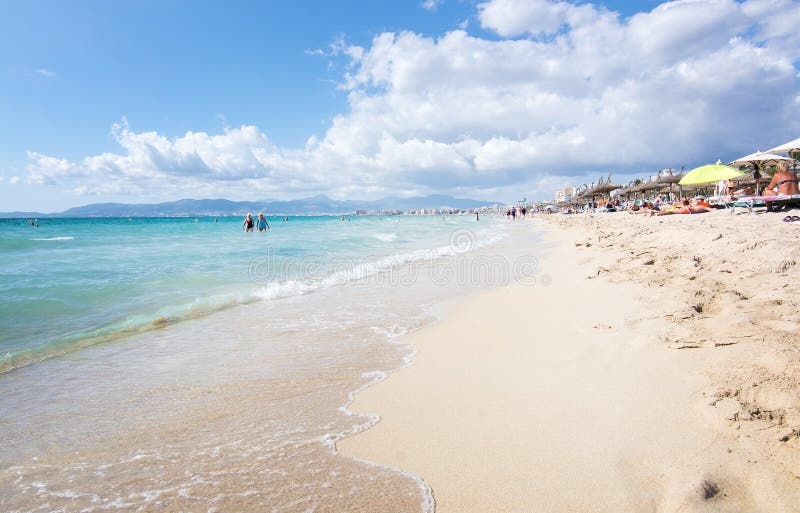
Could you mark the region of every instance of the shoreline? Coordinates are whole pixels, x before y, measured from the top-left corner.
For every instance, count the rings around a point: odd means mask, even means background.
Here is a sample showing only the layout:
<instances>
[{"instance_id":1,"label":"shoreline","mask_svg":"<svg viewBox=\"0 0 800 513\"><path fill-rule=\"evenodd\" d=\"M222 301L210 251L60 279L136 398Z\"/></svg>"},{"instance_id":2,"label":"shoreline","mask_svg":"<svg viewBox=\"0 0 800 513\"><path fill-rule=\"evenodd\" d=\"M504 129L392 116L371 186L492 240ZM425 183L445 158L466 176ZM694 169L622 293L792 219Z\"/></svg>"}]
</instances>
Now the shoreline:
<instances>
[{"instance_id":1,"label":"shoreline","mask_svg":"<svg viewBox=\"0 0 800 513\"><path fill-rule=\"evenodd\" d=\"M496 254L515 255L518 238L499 236L522 226L464 225L447 223L436 240L429 234L420 239L438 241L411 253L418 258L393 259L362 279L281 300L255 302L130 337L112 344L100 344L0 376L0 388L8 387L0 408L9 412L0 435L4 444L0 482L11 491L0 499L0 510L24 510L41 506L74 511L123 503L126 508L192 509L203 502L225 510L265 510L296 511L298 503L318 511L415 511L431 507L424 483L408 473L335 456L332 442L371 419L342 411L352 392L372 383L377 376L401 368L410 350L400 335L436 318L427 308L475 292L475 286L447 278L462 264ZM393 225L368 231L401 233ZM443 246L453 258L433 258Z\"/></svg>"},{"instance_id":2,"label":"shoreline","mask_svg":"<svg viewBox=\"0 0 800 513\"><path fill-rule=\"evenodd\" d=\"M246 266L250 280L218 285L199 296L171 298L169 302L137 309L133 308L95 324L87 323L64 327L64 334L43 336L42 341L28 346L23 344L0 351L0 375L53 358L60 357L93 346L121 340L138 334L152 332L169 326L204 317L232 308L259 302L285 299L308 294L358 281L398 269L407 264L434 260L452 249L443 239L439 246L403 247L396 250L392 248L381 248L382 253L355 256L346 260L338 256L339 262L350 266L339 268L319 266L320 275L292 274L291 270L280 268L270 282L260 275L269 264L273 264L278 250L273 247L246 247L250 251L261 251ZM74 241L74 236L49 239L20 239L26 241L63 240ZM338 216L307 216L327 220L338 223ZM491 238L487 241L481 241L481 245L491 245L500 241ZM106 218L123 222L126 218ZM377 239L385 244L393 241ZM81 219L67 218L72 221Z\"/></svg>"},{"instance_id":3,"label":"shoreline","mask_svg":"<svg viewBox=\"0 0 800 513\"><path fill-rule=\"evenodd\" d=\"M547 242L554 243L541 261L540 271L550 276L550 285L513 285L477 294L456 305L440 320L410 335L407 341L418 350L414 363L357 395L349 410L381 416L379 424L336 444L339 453L417 474L432 488L438 512L499 511L730 511L796 511L799 445L795 432L799 402L783 396L784 411L765 427L743 398L747 395L726 386L747 362L754 344L711 340L696 328L710 323L722 337L731 319L708 315L714 307L690 303L686 285L714 272L710 261L716 248L711 246L675 256L665 251L689 229L698 240L710 239L708 230L764 230L763 222L713 214L703 218L659 220L626 215L559 217L534 221L545 229ZM682 320L677 317L688 307L695 313ZM774 431L772 440L763 440L765 431ZM754 418L748 426L741 423L747 414ZM676 268L662 267L662 256ZM698 258L709 266L698 271Z\"/></svg>"}]
</instances>

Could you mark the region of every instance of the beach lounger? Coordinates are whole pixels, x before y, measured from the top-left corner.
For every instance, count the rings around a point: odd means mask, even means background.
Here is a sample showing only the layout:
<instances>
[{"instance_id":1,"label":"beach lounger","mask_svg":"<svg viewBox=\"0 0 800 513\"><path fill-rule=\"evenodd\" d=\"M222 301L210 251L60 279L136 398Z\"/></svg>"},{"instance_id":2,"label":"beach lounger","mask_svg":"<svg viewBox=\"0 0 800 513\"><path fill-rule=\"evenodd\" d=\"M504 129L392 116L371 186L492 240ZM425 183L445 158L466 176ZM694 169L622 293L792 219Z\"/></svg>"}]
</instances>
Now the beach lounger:
<instances>
[{"instance_id":1,"label":"beach lounger","mask_svg":"<svg viewBox=\"0 0 800 513\"><path fill-rule=\"evenodd\" d=\"M736 207L747 208L749 213L752 213L754 207L761 206L800 205L800 194L796 195L759 196L753 196L741 197L735 200L730 207L732 215L735 212Z\"/></svg>"}]
</instances>

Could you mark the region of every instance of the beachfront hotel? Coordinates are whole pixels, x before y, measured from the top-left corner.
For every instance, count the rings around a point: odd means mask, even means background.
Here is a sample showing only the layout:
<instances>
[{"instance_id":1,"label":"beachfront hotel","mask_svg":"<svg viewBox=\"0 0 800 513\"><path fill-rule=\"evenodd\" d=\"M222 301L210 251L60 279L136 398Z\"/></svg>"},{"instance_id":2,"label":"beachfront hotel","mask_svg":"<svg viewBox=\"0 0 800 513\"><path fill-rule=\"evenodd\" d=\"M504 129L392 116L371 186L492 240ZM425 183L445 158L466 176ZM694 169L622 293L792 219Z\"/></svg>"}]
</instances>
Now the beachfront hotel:
<instances>
[{"instance_id":1,"label":"beachfront hotel","mask_svg":"<svg viewBox=\"0 0 800 513\"><path fill-rule=\"evenodd\" d=\"M554 192L554 200L558 203L571 201L575 194L575 188L571 186L567 186Z\"/></svg>"}]
</instances>

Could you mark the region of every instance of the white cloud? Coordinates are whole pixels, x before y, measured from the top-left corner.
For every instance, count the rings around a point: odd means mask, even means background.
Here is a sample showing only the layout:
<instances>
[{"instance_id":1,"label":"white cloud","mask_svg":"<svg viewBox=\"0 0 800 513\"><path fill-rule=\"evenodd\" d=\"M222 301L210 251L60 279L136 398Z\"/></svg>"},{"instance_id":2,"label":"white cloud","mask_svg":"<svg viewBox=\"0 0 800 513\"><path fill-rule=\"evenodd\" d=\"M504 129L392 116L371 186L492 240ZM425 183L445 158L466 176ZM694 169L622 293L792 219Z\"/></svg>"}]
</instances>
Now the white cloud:
<instances>
[{"instance_id":1,"label":"white cloud","mask_svg":"<svg viewBox=\"0 0 800 513\"><path fill-rule=\"evenodd\" d=\"M15 185L19 183L20 183L20 178L17 176L13 176L9 178L9 185Z\"/></svg>"},{"instance_id":2,"label":"white cloud","mask_svg":"<svg viewBox=\"0 0 800 513\"><path fill-rule=\"evenodd\" d=\"M340 196L439 191L479 195L546 192L557 181L573 175L590 181L612 169L627 172L730 158L795 137L800 125L790 108L800 96L800 79L793 63L800 57L800 45L791 24L800 20L799 3L782 0L677 0L627 18L596 5L538 0L495 0L478 4L477 16L481 26L502 36L499 40L477 37L459 29L434 38L410 32L380 33L366 46L349 45L342 36L320 55L346 57L347 65L340 86L348 94L349 110L335 117L325 134L310 136L302 149L277 147L257 126L230 127L218 135L192 131L177 137L132 130L124 120L111 129L121 151L91 156L74 162L29 151L28 182L59 183L81 194L161 194L172 197L212 195L293 196L322 192Z\"/></svg>"},{"instance_id":3,"label":"white cloud","mask_svg":"<svg viewBox=\"0 0 800 513\"><path fill-rule=\"evenodd\" d=\"M41 68L34 70L34 73L47 78L51 78L56 76L56 72L47 69Z\"/></svg>"},{"instance_id":4,"label":"white cloud","mask_svg":"<svg viewBox=\"0 0 800 513\"><path fill-rule=\"evenodd\" d=\"M800 57L800 31L796 30L800 23L800 2L792 0L747 0L742 5L742 10L747 17L755 22L755 28L754 41L759 42L766 42L770 47L783 53L795 61Z\"/></svg>"},{"instance_id":5,"label":"white cloud","mask_svg":"<svg viewBox=\"0 0 800 513\"><path fill-rule=\"evenodd\" d=\"M423 9L430 11L434 11L438 9L439 5L441 4L441 0L423 0L420 5Z\"/></svg>"},{"instance_id":6,"label":"white cloud","mask_svg":"<svg viewBox=\"0 0 800 513\"><path fill-rule=\"evenodd\" d=\"M566 2L553 2L546 0L494 0L478 4L478 15L483 27L493 30L502 36L513 37L528 33L534 35L544 35L553 34L559 31L563 24L567 23L568 14L571 10L580 8Z\"/></svg>"}]
</instances>

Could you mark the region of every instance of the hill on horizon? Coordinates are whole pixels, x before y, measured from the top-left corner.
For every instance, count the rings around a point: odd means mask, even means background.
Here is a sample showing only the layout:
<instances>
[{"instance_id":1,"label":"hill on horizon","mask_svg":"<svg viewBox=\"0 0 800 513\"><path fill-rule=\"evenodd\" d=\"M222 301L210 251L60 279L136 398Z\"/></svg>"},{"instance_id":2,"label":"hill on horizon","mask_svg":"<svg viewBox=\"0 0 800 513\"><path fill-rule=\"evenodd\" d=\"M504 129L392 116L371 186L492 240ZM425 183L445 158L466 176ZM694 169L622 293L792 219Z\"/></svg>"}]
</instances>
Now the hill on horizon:
<instances>
[{"instance_id":1,"label":"hill on horizon","mask_svg":"<svg viewBox=\"0 0 800 513\"><path fill-rule=\"evenodd\" d=\"M175 201L151 204L97 203L72 208L56 213L20 212L1 212L0 217L4 218L61 217L162 217L243 215L249 212L264 212L270 215L296 215L351 214L358 210L377 211L390 210L439 209L447 208L460 209L469 209L498 204L502 202L457 198L446 195L433 195L406 198L394 197L386 197L379 200L337 200L321 194L316 196L295 200L235 201L224 199L183 199Z\"/></svg>"}]
</instances>

